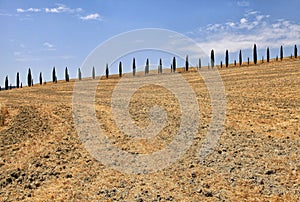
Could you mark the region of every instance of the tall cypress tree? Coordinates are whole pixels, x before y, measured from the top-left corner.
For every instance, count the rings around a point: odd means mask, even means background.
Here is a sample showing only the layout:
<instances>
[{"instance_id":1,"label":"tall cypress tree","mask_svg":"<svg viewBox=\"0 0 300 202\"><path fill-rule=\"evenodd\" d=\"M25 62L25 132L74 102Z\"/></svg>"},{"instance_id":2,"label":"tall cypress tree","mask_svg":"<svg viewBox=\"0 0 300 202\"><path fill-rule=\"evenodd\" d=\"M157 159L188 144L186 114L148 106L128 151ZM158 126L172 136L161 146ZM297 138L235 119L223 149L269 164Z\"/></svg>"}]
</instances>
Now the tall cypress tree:
<instances>
[{"instance_id":1,"label":"tall cypress tree","mask_svg":"<svg viewBox=\"0 0 300 202\"><path fill-rule=\"evenodd\" d=\"M173 60L172 68L173 66L173 72L176 72L176 59L174 55Z\"/></svg>"},{"instance_id":2,"label":"tall cypress tree","mask_svg":"<svg viewBox=\"0 0 300 202\"><path fill-rule=\"evenodd\" d=\"M29 87L33 86L32 85L32 79L31 70L29 67L28 71L27 82Z\"/></svg>"},{"instance_id":3,"label":"tall cypress tree","mask_svg":"<svg viewBox=\"0 0 300 202\"><path fill-rule=\"evenodd\" d=\"M65 72L65 76L66 82L69 82L70 81L69 70L68 72L68 67L66 67Z\"/></svg>"},{"instance_id":4,"label":"tall cypress tree","mask_svg":"<svg viewBox=\"0 0 300 202\"><path fill-rule=\"evenodd\" d=\"M5 81L5 90L8 90L9 89L8 82L8 76L6 76Z\"/></svg>"},{"instance_id":5,"label":"tall cypress tree","mask_svg":"<svg viewBox=\"0 0 300 202\"><path fill-rule=\"evenodd\" d=\"M297 46L295 44L294 49L294 57L297 58Z\"/></svg>"},{"instance_id":6,"label":"tall cypress tree","mask_svg":"<svg viewBox=\"0 0 300 202\"><path fill-rule=\"evenodd\" d=\"M82 69L78 68L78 79L81 80L82 79L81 70Z\"/></svg>"},{"instance_id":7,"label":"tall cypress tree","mask_svg":"<svg viewBox=\"0 0 300 202\"><path fill-rule=\"evenodd\" d=\"M120 60L119 65L119 77L122 77L122 62Z\"/></svg>"},{"instance_id":8,"label":"tall cypress tree","mask_svg":"<svg viewBox=\"0 0 300 202\"><path fill-rule=\"evenodd\" d=\"M136 72L136 65L135 58L133 58L133 76L135 76Z\"/></svg>"},{"instance_id":9,"label":"tall cypress tree","mask_svg":"<svg viewBox=\"0 0 300 202\"><path fill-rule=\"evenodd\" d=\"M52 79L53 83L57 83L57 79L56 74L55 65L53 68L52 75Z\"/></svg>"},{"instance_id":10,"label":"tall cypress tree","mask_svg":"<svg viewBox=\"0 0 300 202\"><path fill-rule=\"evenodd\" d=\"M19 72L17 72L16 81L16 87L19 88L20 83Z\"/></svg>"},{"instance_id":11,"label":"tall cypress tree","mask_svg":"<svg viewBox=\"0 0 300 202\"><path fill-rule=\"evenodd\" d=\"M282 62L283 58L283 48L281 44L280 51L280 59Z\"/></svg>"},{"instance_id":12,"label":"tall cypress tree","mask_svg":"<svg viewBox=\"0 0 300 202\"><path fill-rule=\"evenodd\" d=\"M65 71L65 81L68 82L69 82L69 77L68 68L66 66Z\"/></svg>"},{"instance_id":13,"label":"tall cypress tree","mask_svg":"<svg viewBox=\"0 0 300 202\"><path fill-rule=\"evenodd\" d=\"M214 50L211 50L211 67L214 68L214 64L215 60L214 55Z\"/></svg>"},{"instance_id":14,"label":"tall cypress tree","mask_svg":"<svg viewBox=\"0 0 300 202\"><path fill-rule=\"evenodd\" d=\"M225 64L226 68L228 68L229 62L229 57L228 50L226 50L225 57Z\"/></svg>"},{"instance_id":15,"label":"tall cypress tree","mask_svg":"<svg viewBox=\"0 0 300 202\"><path fill-rule=\"evenodd\" d=\"M185 70L188 71L189 70L189 66L188 55L186 57L185 66Z\"/></svg>"},{"instance_id":16,"label":"tall cypress tree","mask_svg":"<svg viewBox=\"0 0 300 202\"><path fill-rule=\"evenodd\" d=\"M149 60L147 57L145 68L145 75L149 74Z\"/></svg>"},{"instance_id":17,"label":"tall cypress tree","mask_svg":"<svg viewBox=\"0 0 300 202\"><path fill-rule=\"evenodd\" d=\"M158 74L162 74L162 59L160 57L158 69Z\"/></svg>"},{"instance_id":18,"label":"tall cypress tree","mask_svg":"<svg viewBox=\"0 0 300 202\"><path fill-rule=\"evenodd\" d=\"M240 49L239 56L239 64L241 67L242 63L242 51Z\"/></svg>"},{"instance_id":19,"label":"tall cypress tree","mask_svg":"<svg viewBox=\"0 0 300 202\"><path fill-rule=\"evenodd\" d=\"M108 64L106 64L106 79L108 79L109 75L109 71Z\"/></svg>"},{"instance_id":20,"label":"tall cypress tree","mask_svg":"<svg viewBox=\"0 0 300 202\"><path fill-rule=\"evenodd\" d=\"M199 58L199 69L201 69L201 58Z\"/></svg>"},{"instance_id":21,"label":"tall cypress tree","mask_svg":"<svg viewBox=\"0 0 300 202\"><path fill-rule=\"evenodd\" d=\"M267 62L271 61L270 60L270 54L269 47L267 47Z\"/></svg>"},{"instance_id":22,"label":"tall cypress tree","mask_svg":"<svg viewBox=\"0 0 300 202\"><path fill-rule=\"evenodd\" d=\"M256 44L254 44L253 55L253 59L255 66L257 63L257 49Z\"/></svg>"},{"instance_id":23,"label":"tall cypress tree","mask_svg":"<svg viewBox=\"0 0 300 202\"><path fill-rule=\"evenodd\" d=\"M40 72L39 78L39 82L41 86L43 82L42 81L42 72Z\"/></svg>"},{"instance_id":24,"label":"tall cypress tree","mask_svg":"<svg viewBox=\"0 0 300 202\"><path fill-rule=\"evenodd\" d=\"M93 65L92 74L92 79L95 79L95 69Z\"/></svg>"}]
</instances>

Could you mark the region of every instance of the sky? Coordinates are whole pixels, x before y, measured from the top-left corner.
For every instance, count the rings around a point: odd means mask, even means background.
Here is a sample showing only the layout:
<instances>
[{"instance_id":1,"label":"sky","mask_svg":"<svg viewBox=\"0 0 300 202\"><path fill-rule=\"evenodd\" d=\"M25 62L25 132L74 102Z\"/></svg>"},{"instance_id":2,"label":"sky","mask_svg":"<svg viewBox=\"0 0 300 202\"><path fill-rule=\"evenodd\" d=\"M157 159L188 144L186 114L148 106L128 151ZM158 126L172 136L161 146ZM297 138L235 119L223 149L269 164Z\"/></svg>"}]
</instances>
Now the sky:
<instances>
[{"instance_id":1,"label":"sky","mask_svg":"<svg viewBox=\"0 0 300 202\"><path fill-rule=\"evenodd\" d=\"M29 66L33 74L34 83L38 81L39 72L43 73L44 80L50 81L52 68L56 68L58 79L64 79L64 68L68 67L71 79L77 76L77 70L83 63L89 54L100 44L117 35L134 30L148 28L157 28L171 30L184 35L195 41L202 51L209 55L211 50L215 51L217 64L224 59L225 50L228 49L230 53L230 62L237 58L239 50L243 50L243 61L248 57L252 58L252 52L253 44L256 43L258 48L258 59L265 55L266 48L270 47L271 57L276 57L279 53L279 48L283 44L285 57L291 55L295 44L299 47L300 39L300 17L299 13L300 1L296 0L285 1L237 0L213 0L209 1L199 0L178 1L168 0L155 0L151 1L139 0L100 0L94 1L74 0L25 0L0 0L0 86L4 86L5 77L9 76L9 83L15 85L16 72L20 72L21 80L25 84ZM145 57L137 53L137 63L144 65ZM172 57L170 54L170 61L166 58L163 65L168 68ZM113 73L117 68L118 62L110 64ZM149 60L158 63L157 53ZM130 71L130 64L125 64L124 71ZM129 54L129 62L135 54ZM96 70L98 75L103 73Z\"/></svg>"}]
</instances>

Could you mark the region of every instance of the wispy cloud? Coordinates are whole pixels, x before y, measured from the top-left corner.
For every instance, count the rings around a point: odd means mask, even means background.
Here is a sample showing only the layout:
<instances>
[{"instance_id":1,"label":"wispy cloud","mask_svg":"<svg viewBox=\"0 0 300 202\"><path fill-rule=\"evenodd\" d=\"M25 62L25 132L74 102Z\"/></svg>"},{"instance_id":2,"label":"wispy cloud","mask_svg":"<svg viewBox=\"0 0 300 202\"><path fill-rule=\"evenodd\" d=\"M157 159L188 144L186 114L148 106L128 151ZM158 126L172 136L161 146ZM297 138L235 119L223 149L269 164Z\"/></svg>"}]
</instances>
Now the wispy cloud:
<instances>
[{"instance_id":1,"label":"wispy cloud","mask_svg":"<svg viewBox=\"0 0 300 202\"><path fill-rule=\"evenodd\" d=\"M66 12L71 13L80 12L84 9L80 8L70 8L63 4L57 4L57 6L52 8L44 8L44 9L46 13L62 13Z\"/></svg>"},{"instance_id":2,"label":"wispy cloud","mask_svg":"<svg viewBox=\"0 0 300 202\"><path fill-rule=\"evenodd\" d=\"M47 48L44 50L52 50L50 51L56 50L55 46L49 42L44 42L43 44L44 48Z\"/></svg>"},{"instance_id":3,"label":"wispy cloud","mask_svg":"<svg viewBox=\"0 0 300 202\"><path fill-rule=\"evenodd\" d=\"M6 12L7 11L0 10L0 16L8 16L9 17L14 15Z\"/></svg>"},{"instance_id":4,"label":"wispy cloud","mask_svg":"<svg viewBox=\"0 0 300 202\"><path fill-rule=\"evenodd\" d=\"M241 7L247 7L251 4L249 3L251 2L243 0L241 1L237 1L237 5Z\"/></svg>"},{"instance_id":5,"label":"wispy cloud","mask_svg":"<svg viewBox=\"0 0 300 202\"><path fill-rule=\"evenodd\" d=\"M84 10L81 8L72 8L65 6L67 5L61 4L56 4L56 6L51 8L28 8L26 9L22 8L18 8L16 9L17 13L25 13L30 12L35 13L44 11L46 13L76 13L81 12Z\"/></svg>"},{"instance_id":6,"label":"wispy cloud","mask_svg":"<svg viewBox=\"0 0 300 202\"><path fill-rule=\"evenodd\" d=\"M57 57L64 60L68 60L76 58L75 57L71 55L64 55Z\"/></svg>"},{"instance_id":7,"label":"wispy cloud","mask_svg":"<svg viewBox=\"0 0 300 202\"><path fill-rule=\"evenodd\" d=\"M100 14L96 13L92 14L91 14L84 16L80 17L80 19L85 20L101 20L101 18Z\"/></svg>"},{"instance_id":8,"label":"wispy cloud","mask_svg":"<svg viewBox=\"0 0 300 202\"><path fill-rule=\"evenodd\" d=\"M256 11L249 11L242 16L239 21L231 21L221 24L211 24L205 27L202 27L198 33L194 33L192 37L198 42L200 47L206 52L211 51L209 50L214 49L216 53L223 54L226 49L230 49L231 52L236 52L242 49L248 49L252 48L253 44L257 43L259 47L264 47L277 48L281 45L291 45L299 43L300 39L300 25L290 21L283 19L272 21L270 20L269 15L263 15Z\"/></svg>"},{"instance_id":9,"label":"wispy cloud","mask_svg":"<svg viewBox=\"0 0 300 202\"><path fill-rule=\"evenodd\" d=\"M56 4L56 6L55 7L37 8L30 8L26 9L22 8L18 8L16 9L17 13L26 13L30 12L34 13L41 12L48 14L57 14L61 13L74 14L80 19L85 21L90 20L97 20L101 21L102 20L102 16L98 13L94 13L85 15L82 14L79 16L78 17L79 13L83 12L83 9L81 8L71 8L63 4ZM1 12L0 14L1 16Z\"/></svg>"},{"instance_id":10,"label":"wispy cloud","mask_svg":"<svg viewBox=\"0 0 300 202\"><path fill-rule=\"evenodd\" d=\"M26 9L18 8L15 10L19 13L34 12L40 12L41 10L42 9L36 8L30 8Z\"/></svg>"},{"instance_id":11,"label":"wispy cloud","mask_svg":"<svg viewBox=\"0 0 300 202\"><path fill-rule=\"evenodd\" d=\"M31 51L27 51L23 50L21 51L14 51L13 53L15 57L15 60L19 62L27 62L40 61L41 59L41 58L34 56Z\"/></svg>"}]
</instances>

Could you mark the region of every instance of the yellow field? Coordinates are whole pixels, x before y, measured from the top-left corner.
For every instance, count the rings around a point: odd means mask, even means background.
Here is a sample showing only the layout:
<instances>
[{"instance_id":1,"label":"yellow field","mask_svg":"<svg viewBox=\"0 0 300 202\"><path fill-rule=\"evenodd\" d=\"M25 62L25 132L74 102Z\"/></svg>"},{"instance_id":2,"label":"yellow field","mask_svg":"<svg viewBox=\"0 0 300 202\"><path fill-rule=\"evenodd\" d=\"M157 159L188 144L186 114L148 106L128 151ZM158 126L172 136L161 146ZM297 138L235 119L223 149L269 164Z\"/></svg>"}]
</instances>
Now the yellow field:
<instances>
[{"instance_id":1,"label":"yellow field","mask_svg":"<svg viewBox=\"0 0 300 202\"><path fill-rule=\"evenodd\" d=\"M226 115L224 131L212 153L203 160L199 155L199 150L207 132L211 118L210 95L203 80L195 70L181 73L195 93L199 106L199 126L191 146L178 161L157 172L145 174L127 174L108 167L93 158L88 152L80 140L73 120L72 103L74 80L68 83L60 81L56 84L37 85L0 92L0 102L2 107L6 107L9 113L5 118L5 125L0 127L0 201L17 201L21 200L34 201L79 201L143 201L240 201L244 199L252 201L300 201L300 59L286 59L281 62L274 62L248 66L224 68L219 70L226 92ZM95 103L96 114L101 128L113 145L124 151L136 154L150 154L167 146L176 135L179 129L181 113L178 100L171 92L158 85L144 86L134 93L130 101L129 112L133 123L141 127L146 127L151 123L148 113L151 107L155 105L163 106L167 114L167 125L153 138L139 139L130 138L117 127L111 108L111 97L114 89L120 80L115 77L107 80L103 79L99 81ZM168 78L171 82L176 83L175 74L165 73L161 75L148 75L155 78L162 77Z\"/></svg>"}]
</instances>

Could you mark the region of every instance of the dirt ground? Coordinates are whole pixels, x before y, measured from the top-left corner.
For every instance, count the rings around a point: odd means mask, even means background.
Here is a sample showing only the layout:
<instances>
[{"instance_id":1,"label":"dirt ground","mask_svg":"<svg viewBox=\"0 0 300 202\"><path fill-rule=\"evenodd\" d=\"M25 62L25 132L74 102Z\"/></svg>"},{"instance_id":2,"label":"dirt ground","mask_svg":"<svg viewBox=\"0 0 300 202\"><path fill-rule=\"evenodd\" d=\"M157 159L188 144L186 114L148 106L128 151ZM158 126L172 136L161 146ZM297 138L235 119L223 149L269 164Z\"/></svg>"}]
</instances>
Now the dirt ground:
<instances>
[{"instance_id":1,"label":"dirt ground","mask_svg":"<svg viewBox=\"0 0 300 202\"><path fill-rule=\"evenodd\" d=\"M266 63L254 66L233 67L218 69L225 87L226 99L226 113L224 130L213 152L204 159L199 156L199 150L207 133L211 119L212 110L209 93L203 80L195 70L179 74L189 83L197 98L199 110L199 125L188 150L174 163L156 172L141 174L126 173L107 166L94 158L86 149L80 139L73 119L72 102L74 80L68 83L60 81L56 84L48 83L42 86L36 85L30 88L16 89L0 92L0 103L7 108L9 114L6 118L4 126L0 126L0 201L7 201L175 201L300 201L300 59L287 59L281 62ZM151 122L148 112L155 105L161 106L167 114L167 123L158 134L150 138L133 138L127 135L118 128L111 108L112 92L120 80L114 77L107 80L103 79L99 81L95 100L96 116L100 126L112 145L124 151L135 154L150 154L166 147L175 138L180 126L181 113L179 100L169 90L159 85L147 85L138 89L130 99L129 112L132 123L140 127L147 127ZM166 72L162 75L148 75L156 78L163 76L180 87L173 73ZM124 82L136 79L127 77ZM94 80L85 82L98 82Z\"/></svg>"}]
</instances>

